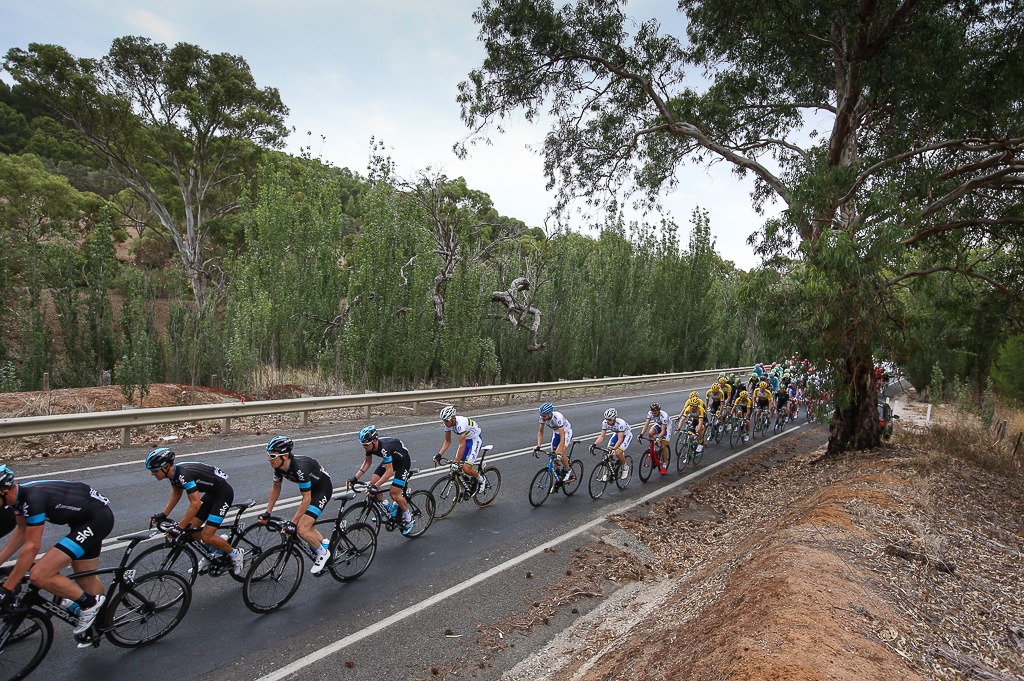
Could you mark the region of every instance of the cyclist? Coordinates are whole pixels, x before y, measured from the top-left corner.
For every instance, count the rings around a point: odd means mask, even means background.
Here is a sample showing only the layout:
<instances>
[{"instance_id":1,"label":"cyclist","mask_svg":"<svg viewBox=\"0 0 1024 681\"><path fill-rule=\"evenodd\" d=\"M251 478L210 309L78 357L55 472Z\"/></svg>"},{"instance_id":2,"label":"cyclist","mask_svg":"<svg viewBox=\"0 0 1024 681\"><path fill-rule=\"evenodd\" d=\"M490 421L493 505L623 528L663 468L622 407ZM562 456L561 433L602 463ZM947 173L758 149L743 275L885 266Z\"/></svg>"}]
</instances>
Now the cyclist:
<instances>
[{"instance_id":1,"label":"cyclist","mask_svg":"<svg viewBox=\"0 0 1024 681\"><path fill-rule=\"evenodd\" d=\"M785 413L788 414L788 408L789 392L787 387L781 383L775 388L773 399L773 413L775 413L777 418L781 416Z\"/></svg>"},{"instance_id":2,"label":"cyclist","mask_svg":"<svg viewBox=\"0 0 1024 681\"><path fill-rule=\"evenodd\" d=\"M751 424L749 419L752 406L752 401L747 390L742 390L734 402L730 413L734 418L747 418L745 430L743 437L743 443L749 442Z\"/></svg>"},{"instance_id":3,"label":"cyclist","mask_svg":"<svg viewBox=\"0 0 1024 681\"><path fill-rule=\"evenodd\" d=\"M320 516L333 494L333 484L327 471L314 458L292 455L293 440L286 436L274 436L266 446L267 457L274 473L266 510L258 519L261 524L266 524L281 494L283 479L298 483L301 499L292 518L283 529L284 534L297 534L315 550L315 558L309 573L316 575L323 570L330 556L329 541L317 529L314 524Z\"/></svg>"},{"instance_id":4,"label":"cyclist","mask_svg":"<svg viewBox=\"0 0 1024 681\"><path fill-rule=\"evenodd\" d=\"M411 458L408 450L400 439L392 437L380 437L375 426L371 424L360 431L358 438L366 456L355 475L348 480L349 487L358 482L360 476L373 466L373 456L379 456L382 460L374 470L367 491L367 495L373 495L377 501L381 501L383 497L380 487L390 480L392 484L388 493L402 515L400 528L403 535L407 535L413 529L414 523L405 495L406 487L411 475Z\"/></svg>"},{"instance_id":5,"label":"cyclist","mask_svg":"<svg viewBox=\"0 0 1024 681\"><path fill-rule=\"evenodd\" d=\"M665 475L667 471L668 448L671 437L671 419L667 412L662 410L659 403L652 403L646 419L640 433L653 440L656 438L660 438L661 458L660 474Z\"/></svg>"},{"instance_id":6,"label":"cyclist","mask_svg":"<svg viewBox=\"0 0 1024 681\"><path fill-rule=\"evenodd\" d=\"M768 389L768 385L766 381L761 381L751 395L756 404L756 410L754 416L755 420L759 419L762 412L767 409L770 409L773 397L772 392Z\"/></svg>"},{"instance_id":7,"label":"cyclist","mask_svg":"<svg viewBox=\"0 0 1024 681\"><path fill-rule=\"evenodd\" d=\"M16 483L14 472L5 465L0 465L0 503L14 508L16 527L0 553L0 563L5 562L20 549L17 561L0 588L0 605L10 599L13 590L27 572L33 584L53 594L73 601L80 611L74 634L82 634L90 628L105 600L103 584L97 575L82 577L73 582L59 572L69 565L75 573L97 569L103 540L113 529L114 516L105 497L83 482L45 480ZM69 527L69 532L35 562L41 546L45 521Z\"/></svg>"},{"instance_id":8,"label":"cyclist","mask_svg":"<svg viewBox=\"0 0 1024 681\"><path fill-rule=\"evenodd\" d=\"M167 448L158 448L149 453L144 465L158 481L168 479L172 487L169 499L163 510L151 517L151 524L165 520L185 494L189 504L182 517L166 534L171 538L176 538L190 528L197 528L201 525L200 539L216 553L228 555L231 561L231 570L236 575L241 575L244 563L244 549L234 548L217 533L233 500L233 489L227 481L227 475L218 467L199 462L182 462L175 465L175 453Z\"/></svg>"},{"instance_id":9,"label":"cyclist","mask_svg":"<svg viewBox=\"0 0 1024 681\"><path fill-rule=\"evenodd\" d=\"M457 415L455 407L449 405L441 410L440 417L444 425L445 440L439 452L434 458L435 464L440 462L443 455L451 445L452 431L460 437L455 462L462 462L461 471L476 480L475 494L482 493L485 488L484 479L473 465L476 461L482 446L481 428L477 423L467 417Z\"/></svg>"},{"instance_id":10,"label":"cyclist","mask_svg":"<svg viewBox=\"0 0 1024 681\"><path fill-rule=\"evenodd\" d=\"M691 423L690 428L696 432L698 439L697 452L703 452L704 426L707 412L703 401L699 397L697 391L692 391L688 399L678 417L679 425L683 424L687 416L693 416Z\"/></svg>"},{"instance_id":11,"label":"cyclist","mask_svg":"<svg viewBox=\"0 0 1024 681\"><path fill-rule=\"evenodd\" d=\"M551 451L560 457L562 468L558 473L565 477L564 482L571 482L575 477L568 460L566 450L572 440L573 431L570 422L559 412L555 411L552 403L546 402L539 407L539 423L537 435L537 445L534 451L535 458L540 453L545 424L554 431L551 442Z\"/></svg>"},{"instance_id":12,"label":"cyclist","mask_svg":"<svg viewBox=\"0 0 1024 681\"><path fill-rule=\"evenodd\" d=\"M707 411L718 414L721 419L722 407L728 398L727 387L720 382L712 383L711 388L706 392L706 396Z\"/></svg>"},{"instance_id":13,"label":"cyclist","mask_svg":"<svg viewBox=\"0 0 1024 681\"><path fill-rule=\"evenodd\" d=\"M787 389L789 394L790 414L790 418L795 419L800 407L803 397L803 391L800 387L797 381L792 381Z\"/></svg>"},{"instance_id":14,"label":"cyclist","mask_svg":"<svg viewBox=\"0 0 1024 681\"><path fill-rule=\"evenodd\" d=\"M619 479L627 479L629 475L624 452L631 442L633 436L631 428L625 420L617 417L617 409L610 408L605 411L600 434L591 446L591 452L602 443L608 431L612 432L609 442L609 447L615 454L620 464Z\"/></svg>"}]
</instances>

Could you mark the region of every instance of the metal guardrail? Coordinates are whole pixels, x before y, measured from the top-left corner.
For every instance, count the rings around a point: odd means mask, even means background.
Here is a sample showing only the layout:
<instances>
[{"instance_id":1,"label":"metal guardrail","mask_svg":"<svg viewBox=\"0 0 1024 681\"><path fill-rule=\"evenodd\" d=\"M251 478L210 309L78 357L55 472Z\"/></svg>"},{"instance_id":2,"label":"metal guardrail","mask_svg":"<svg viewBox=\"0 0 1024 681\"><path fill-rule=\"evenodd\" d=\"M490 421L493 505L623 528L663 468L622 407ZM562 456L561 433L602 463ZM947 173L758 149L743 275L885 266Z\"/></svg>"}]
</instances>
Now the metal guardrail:
<instances>
[{"instance_id":1,"label":"metal guardrail","mask_svg":"<svg viewBox=\"0 0 1024 681\"><path fill-rule=\"evenodd\" d=\"M130 429L136 427L196 421L221 420L222 432L229 432L231 419L252 416L292 413L301 414L300 427L306 427L309 412L338 409L362 408L367 419L372 406L412 403L413 414L420 414L419 405L425 402L451 402L472 397L488 397L491 405L495 396L506 396L506 404L511 401L512 395L537 392L539 401L542 393L555 391L559 396L563 390L584 389L705 377L723 372L749 372L753 367L736 367L695 372L550 382L384 393L366 393L352 395L143 409L0 419L0 438L7 438L120 428L122 432L122 445L130 445Z\"/></svg>"}]
</instances>

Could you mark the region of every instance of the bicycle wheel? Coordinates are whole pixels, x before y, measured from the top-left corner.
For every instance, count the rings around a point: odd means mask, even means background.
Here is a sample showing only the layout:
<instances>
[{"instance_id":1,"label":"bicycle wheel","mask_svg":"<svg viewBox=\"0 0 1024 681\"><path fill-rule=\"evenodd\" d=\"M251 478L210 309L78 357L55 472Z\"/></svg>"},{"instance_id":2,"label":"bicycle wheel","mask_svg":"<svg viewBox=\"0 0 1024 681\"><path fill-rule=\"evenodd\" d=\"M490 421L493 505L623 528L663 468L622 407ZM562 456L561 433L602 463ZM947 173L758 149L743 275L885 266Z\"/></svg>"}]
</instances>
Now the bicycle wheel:
<instances>
[{"instance_id":1,"label":"bicycle wheel","mask_svg":"<svg viewBox=\"0 0 1024 681\"><path fill-rule=\"evenodd\" d=\"M664 451L658 450L659 464L667 471L667 470L671 464L672 454L672 448L670 443L667 443ZM655 446L660 447L661 443L659 442Z\"/></svg>"},{"instance_id":2,"label":"bicycle wheel","mask_svg":"<svg viewBox=\"0 0 1024 681\"><path fill-rule=\"evenodd\" d=\"M435 501L433 496L428 490L419 490L411 494L408 500L409 508L414 524L412 530L407 533L402 534L409 538L415 538L421 536L427 531L433 520L435 512Z\"/></svg>"},{"instance_id":3,"label":"bicycle wheel","mask_svg":"<svg viewBox=\"0 0 1024 681\"><path fill-rule=\"evenodd\" d=\"M537 507L541 506L547 499L552 490L554 483L554 476L547 467L539 470L532 480L529 492L529 502L532 506Z\"/></svg>"},{"instance_id":4,"label":"bicycle wheel","mask_svg":"<svg viewBox=\"0 0 1024 681\"><path fill-rule=\"evenodd\" d=\"M589 484L589 492L591 497L596 500L602 496L608 484L611 473L611 468L605 459L595 466L591 474Z\"/></svg>"},{"instance_id":5,"label":"bicycle wheel","mask_svg":"<svg viewBox=\"0 0 1024 681\"><path fill-rule=\"evenodd\" d=\"M491 503L499 493L501 486L501 473L497 468L491 467L485 467L479 472L483 479L482 484L486 485L483 491L478 493L473 496L474 501L478 507L485 507Z\"/></svg>"},{"instance_id":6,"label":"bicycle wheel","mask_svg":"<svg viewBox=\"0 0 1024 681\"><path fill-rule=\"evenodd\" d=\"M192 592L188 581L177 572L161 571L143 575L132 583L121 583L104 608L102 629L109 641L119 647L132 648L155 642L169 633L178 625L188 611L191 603Z\"/></svg>"},{"instance_id":7,"label":"bicycle wheel","mask_svg":"<svg viewBox=\"0 0 1024 681\"><path fill-rule=\"evenodd\" d=\"M281 532L268 526L257 522L248 526L233 540L232 545L245 551L245 561L250 564L267 551L284 543L285 539ZM243 582L245 577L244 573L240 575L228 569L228 573L235 581Z\"/></svg>"},{"instance_id":8,"label":"bicycle wheel","mask_svg":"<svg viewBox=\"0 0 1024 681\"><path fill-rule=\"evenodd\" d=\"M328 569L334 579L340 582L352 581L362 575L369 567L375 556L377 545L377 537L372 527L364 523L356 523L343 531L335 530L331 543L332 558L328 565Z\"/></svg>"},{"instance_id":9,"label":"bicycle wheel","mask_svg":"<svg viewBox=\"0 0 1024 681\"><path fill-rule=\"evenodd\" d=\"M680 474L684 471L690 455L691 448L690 443L691 439L696 439L696 435L694 433L692 436L684 437L682 451L677 456L676 464L677 470Z\"/></svg>"},{"instance_id":10,"label":"bicycle wheel","mask_svg":"<svg viewBox=\"0 0 1024 681\"><path fill-rule=\"evenodd\" d=\"M714 434L714 440L716 444L720 443L724 435L727 421L718 421Z\"/></svg>"},{"instance_id":11,"label":"bicycle wheel","mask_svg":"<svg viewBox=\"0 0 1024 681\"><path fill-rule=\"evenodd\" d=\"M731 448L734 448L742 442L742 438L744 434L744 425L742 420L738 419L733 421L729 440Z\"/></svg>"},{"instance_id":12,"label":"bicycle wheel","mask_svg":"<svg viewBox=\"0 0 1024 681\"><path fill-rule=\"evenodd\" d=\"M439 479L430 487L430 492L434 497L435 502L434 511L434 519L444 518L452 512L459 501L462 493L462 488L457 478L450 475Z\"/></svg>"},{"instance_id":13,"label":"bicycle wheel","mask_svg":"<svg viewBox=\"0 0 1024 681\"><path fill-rule=\"evenodd\" d=\"M641 481L646 483L650 477L653 469L654 463L652 454L650 450L648 450L642 455L638 472L638 476Z\"/></svg>"},{"instance_id":14,"label":"bicycle wheel","mask_svg":"<svg viewBox=\"0 0 1024 681\"><path fill-rule=\"evenodd\" d=\"M676 435L674 446L673 450L677 459L681 456L685 445L685 430L679 430Z\"/></svg>"},{"instance_id":15,"label":"bicycle wheel","mask_svg":"<svg viewBox=\"0 0 1024 681\"><path fill-rule=\"evenodd\" d=\"M165 542L147 548L136 555L127 566L136 571L137 576L164 570L174 572L186 579L190 586L194 584L198 575L198 559L192 550L176 542Z\"/></svg>"},{"instance_id":16,"label":"bicycle wheel","mask_svg":"<svg viewBox=\"0 0 1024 681\"><path fill-rule=\"evenodd\" d=\"M572 469L574 477L571 481L567 483L563 481L561 488L565 496L572 496L581 486L584 469L582 461L578 459L570 460L570 468Z\"/></svg>"},{"instance_id":17,"label":"bicycle wheel","mask_svg":"<svg viewBox=\"0 0 1024 681\"><path fill-rule=\"evenodd\" d=\"M350 525L357 523L365 523L370 525L379 536L382 520L376 503L367 499L350 505L342 514L341 520L346 522Z\"/></svg>"},{"instance_id":18,"label":"bicycle wheel","mask_svg":"<svg viewBox=\"0 0 1024 681\"><path fill-rule=\"evenodd\" d=\"M777 414L773 428L773 433L776 434L780 433L783 429L784 423L782 414Z\"/></svg>"},{"instance_id":19,"label":"bicycle wheel","mask_svg":"<svg viewBox=\"0 0 1024 681\"><path fill-rule=\"evenodd\" d=\"M699 448L695 446L691 456L691 458L694 468L700 465L704 454L704 448Z\"/></svg>"},{"instance_id":20,"label":"bicycle wheel","mask_svg":"<svg viewBox=\"0 0 1024 681\"><path fill-rule=\"evenodd\" d=\"M633 460L630 454L625 456L626 464L625 462L626 477L616 476L615 483L620 490L624 490L629 484L632 478L633 468Z\"/></svg>"},{"instance_id":21,"label":"bicycle wheel","mask_svg":"<svg viewBox=\"0 0 1024 681\"><path fill-rule=\"evenodd\" d=\"M22 679L29 675L45 657L52 643L53 629L50 619L30 610L29 612L5 617L0 628L0 678L15 681Z\"/></svg>"},{"instance_id":22,"label":"bicycle wheel","mask_svg":"<svg viewBox=\"0 0 1024 681\"><path fill-rule=\"evenodd\" d=\"M243 582L242 592L243 600L247 608L256 613L264 613L274 611L287 603L297 590L302 580L304 572L304 561L300 552L295 546L288 542L264 553L250 566Z\"/></svg>"}]
</instances>

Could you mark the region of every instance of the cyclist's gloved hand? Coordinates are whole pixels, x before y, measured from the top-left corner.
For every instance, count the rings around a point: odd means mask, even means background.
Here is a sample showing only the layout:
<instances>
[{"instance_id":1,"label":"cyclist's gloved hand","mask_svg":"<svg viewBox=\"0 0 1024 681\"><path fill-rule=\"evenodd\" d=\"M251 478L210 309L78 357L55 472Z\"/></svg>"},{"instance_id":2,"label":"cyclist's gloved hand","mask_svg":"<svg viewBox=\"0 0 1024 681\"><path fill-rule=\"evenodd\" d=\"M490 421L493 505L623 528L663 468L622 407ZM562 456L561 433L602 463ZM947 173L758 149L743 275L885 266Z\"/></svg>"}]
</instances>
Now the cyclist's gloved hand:
<instances>
[{"instance_id":1,"label":"cyclist's gloved hand","mask_svg":"<svg viewBox=\"0 0 1024 681\"><path fill-rule=\"evenodd\" d=\"M379 489L376 485L370 484L366 487L367 494L372 495L376 495L380 493Z\"/></svg>"},{"instance_id":2,"label":"cyclist's gloved hand","mask_svg":"<svg viewBox=\"0 0 1024 681\"><path fill-rule=\"evenodd\" d=\"M167 515L163 512L159 512L159 513L152 515L150 519L150 525L158 524L160 522L167 519Z\"/></svg>"},{"instance_id":3,"label":"cyclist's gloved hand","mask_svg":"<svg viewBox=\"0 0 1024 681\"><path fill-rule=\"evenodd\" d=\"M590 453L593 454L595 451L597 447L598 446L594 443L592 443L589 448Z\"/></svg>"},{"instance_id":4,"label":"cyclist's gloved hand","mask_svg":"<svg viewBox=\"0 0 1024 681\"><path fill-rule=\"evenodd\" d=\"M286 534L291 535L295 534L298 528L293 522L289 521L284 524L282 531Z\"/></svg>"},{"instance_id":5,"label":"cyclist's gloved hand","mask_svg":"<svg viewBox=\"0 0 1024 681\"><path fill-rule=\"evenodd\" d=\"M435 465L440 464L442 458L440 453L436 454L433 458Z\"/></svg>"},{"instance_id":6,"label":"cyclist's gloved hand","mask_svg":"<svg viewBox=\"0 0 1024 681\"><path fill-rule=\"evenodd\" d=\"M266 524L270 520L272 516L269 512L263 512L258 517L258 521L262 524Z\"/></svg>"},{"instance_id":7,"label":"cyclist's gloved hand","mask_svg":"<svg viewBox=\"0 0 1024 681\"><path fill-rule=\"evenodd\" d=\"M176 525L174 525L168 529L166 533L169 538L175 539L185 533L185 530Z\"/></svg>"},{"instance_id":8,"label":"cyclist's gloved hand","mask_svg":"<svg viewBox=\"0 0 1024 681\"><path fill-rule=\"evenodd\" d=\"M359 480L357 476L353 476L349 478L347 482L349 487L353 487L357 484Z\"/></svg>"},{"instance_id":9,"label":"cyclist's gloved hand","mask_svg":"<svg viewBox=\"0 0 1024 681\"><path fill-rule=\"evenodd\" d=\"M538 458L541 451L541 448L542 447L538 446L534 448L533 454L534 458Z\"/></svg>"}]
</instances>

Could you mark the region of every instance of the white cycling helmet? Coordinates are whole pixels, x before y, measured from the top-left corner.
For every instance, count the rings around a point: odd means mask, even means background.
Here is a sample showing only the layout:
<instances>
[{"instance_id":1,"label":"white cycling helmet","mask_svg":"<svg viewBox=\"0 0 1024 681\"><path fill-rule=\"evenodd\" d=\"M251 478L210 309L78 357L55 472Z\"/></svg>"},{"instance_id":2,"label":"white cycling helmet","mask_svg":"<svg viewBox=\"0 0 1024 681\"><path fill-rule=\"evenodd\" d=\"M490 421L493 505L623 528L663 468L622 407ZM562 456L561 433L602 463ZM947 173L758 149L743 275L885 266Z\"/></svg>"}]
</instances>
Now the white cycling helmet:
<instances>
[{"instance_id":1,"label":"white cycling helmet","mask_svg":"<svg viewBox=\"0 0 1024 681\"><path fill-rule=\"evenodd\" d=\"M447 421L456 417L456 407L449 405L442 409L440 413L440 419L443 421Z\"/></svg>"},{"instance_id":2,"label":"white cycling helmet","mask_svg":"<svg viewBox=\"0 0 1024 681\"><path fill-rule=\"evenodd\" d=\"M609 408L604 412L604 416L605 420L613 420L617 417L617 412L615 408Z\"/></svg>"}]
</instances>

